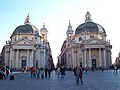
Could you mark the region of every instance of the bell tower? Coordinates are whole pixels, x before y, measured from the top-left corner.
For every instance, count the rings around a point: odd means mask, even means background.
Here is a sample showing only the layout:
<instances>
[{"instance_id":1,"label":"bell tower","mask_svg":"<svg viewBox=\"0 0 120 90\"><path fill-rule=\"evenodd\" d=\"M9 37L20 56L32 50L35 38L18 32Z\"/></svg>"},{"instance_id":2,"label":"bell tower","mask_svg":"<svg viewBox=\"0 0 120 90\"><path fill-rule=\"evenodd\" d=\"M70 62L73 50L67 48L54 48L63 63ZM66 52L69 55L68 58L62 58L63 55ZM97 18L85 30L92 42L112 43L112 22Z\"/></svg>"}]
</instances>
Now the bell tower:
<instances>
[{"instance_id":1,"label":"bell tower","mask_svg":"<svg viewBox=\"0 0 120 90\"><path fill-rule=\"evenodd\" d=\"M69 23L68 28L66 33L67 35L67 41L71 41L73 38L73 32L72 27L69 19Z\"/></svg>"},{"instance_id":2,"label":"bell tower","mask_svg":"<svg viewBox=\"0 0 120 90\"><path fill-rule=\"evenodd\" d=\"M47 35L48 31L45 27L45 22L43 25L43 29L42 27L40 31L42 35L42 37L44 42L47 42Z\"/></svg>"}]
</instances>

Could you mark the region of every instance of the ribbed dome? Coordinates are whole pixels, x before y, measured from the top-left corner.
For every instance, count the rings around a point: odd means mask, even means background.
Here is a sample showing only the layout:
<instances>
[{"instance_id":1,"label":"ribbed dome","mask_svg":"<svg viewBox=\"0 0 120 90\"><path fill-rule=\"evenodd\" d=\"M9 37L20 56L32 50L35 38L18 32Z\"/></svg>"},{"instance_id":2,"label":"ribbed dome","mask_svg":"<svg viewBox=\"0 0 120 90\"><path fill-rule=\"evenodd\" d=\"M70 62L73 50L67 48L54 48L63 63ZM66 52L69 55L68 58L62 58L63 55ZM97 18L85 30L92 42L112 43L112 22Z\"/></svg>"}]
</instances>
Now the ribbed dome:
<instances>
[{"instance_id":1,"label":"ribbed dome","mask_svg":"<svg viewBox=\"0 0 120 90\"><path fill-rule=\"evenodd\" d=\"M76 28L75 34L78 34L86 31L89 32L101 32L106 34L106 33L103 27L100 25L93 22L86 22L80 25Z\"/></svg>"},{"instance_id":2,"label":"ribbed dome","mask_svg":"<svg viewBox=\"0 0 120 90\"><path fill-rule=\"evenodd\" d=\"M26 25L21 25L17 27L14 31L12 35L19 34L28 34L33 33L33 34L37 31L39 30L34 26L29 24L24 24Z\"/></svg>"}]
</instances>

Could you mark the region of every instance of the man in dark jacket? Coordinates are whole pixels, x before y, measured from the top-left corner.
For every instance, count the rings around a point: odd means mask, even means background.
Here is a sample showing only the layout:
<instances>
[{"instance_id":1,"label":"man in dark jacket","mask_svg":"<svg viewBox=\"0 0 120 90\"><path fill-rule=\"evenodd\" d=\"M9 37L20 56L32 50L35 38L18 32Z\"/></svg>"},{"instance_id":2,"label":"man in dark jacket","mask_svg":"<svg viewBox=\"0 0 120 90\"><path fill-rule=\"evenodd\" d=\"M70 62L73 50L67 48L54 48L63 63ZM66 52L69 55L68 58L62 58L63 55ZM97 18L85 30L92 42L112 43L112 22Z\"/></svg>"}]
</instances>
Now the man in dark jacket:
<instances>
[{"instance_id":1,"label":"man in dark jacket","mask_svg":"<svg viewBox=\"0 0 120 90\"><path fill-rule=\"evenodd\" d=\"M65 70L65 66L62 66L60 69L61 74L61 78L64 78L65 74L66 76Z\"/></svg>"}]
</instances>

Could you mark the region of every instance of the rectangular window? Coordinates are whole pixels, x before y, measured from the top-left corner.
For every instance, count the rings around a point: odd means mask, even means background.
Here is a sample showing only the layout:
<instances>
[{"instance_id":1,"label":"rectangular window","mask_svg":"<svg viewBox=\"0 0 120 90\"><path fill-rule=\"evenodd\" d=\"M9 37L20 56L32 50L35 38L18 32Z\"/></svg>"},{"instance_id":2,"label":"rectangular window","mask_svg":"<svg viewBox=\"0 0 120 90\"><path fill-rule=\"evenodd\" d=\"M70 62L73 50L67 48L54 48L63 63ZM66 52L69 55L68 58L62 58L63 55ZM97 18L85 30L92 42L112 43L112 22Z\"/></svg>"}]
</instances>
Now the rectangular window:
<instances>
[{"instance_id":1,"label":"rectangular window","mask_svg":"<svg viewBox=\"0 0 120 90\"><path fill-rule=\"evenodd\" d=\"M90 40L92 38L94 38L94 36L90 36Z\"/></svg>"}]
</instances>

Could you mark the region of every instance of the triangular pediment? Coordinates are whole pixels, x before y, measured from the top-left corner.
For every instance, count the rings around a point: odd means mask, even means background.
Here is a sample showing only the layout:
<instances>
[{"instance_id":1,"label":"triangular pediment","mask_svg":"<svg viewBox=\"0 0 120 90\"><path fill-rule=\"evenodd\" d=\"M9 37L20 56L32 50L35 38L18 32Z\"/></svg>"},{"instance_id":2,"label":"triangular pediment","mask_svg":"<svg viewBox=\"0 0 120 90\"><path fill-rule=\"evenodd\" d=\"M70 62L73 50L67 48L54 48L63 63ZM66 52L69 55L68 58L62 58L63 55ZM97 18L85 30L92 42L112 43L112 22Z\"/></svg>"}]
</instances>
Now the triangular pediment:
<instances>
[{"instance_id":1,"label":"triangular pediment","mask_svg":"<svg viewBox=\"0 0 120 90\"><path fill-rule=\"evenodd\" d=\"M17 46L24 45L29 45L27 46L31 45L30 46L35 44L31 41L27 39L23 38L21 39L20 39L12 43L12 45L19 45Z\"/></svg>"},{"instance_id":2,"label":"triangular pediment","mask_svg":"<svg viewBox=\"0 0 120 90\"><path fill-rule=\"evenodd\" d=\"M93 38L88 40L87 40L83 43L86 44L105 44L107 42L103 40L98 38Z\"/></svg>"}]
</instances>

